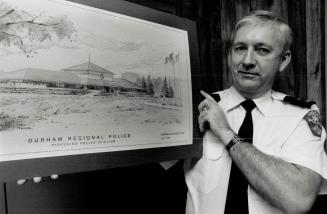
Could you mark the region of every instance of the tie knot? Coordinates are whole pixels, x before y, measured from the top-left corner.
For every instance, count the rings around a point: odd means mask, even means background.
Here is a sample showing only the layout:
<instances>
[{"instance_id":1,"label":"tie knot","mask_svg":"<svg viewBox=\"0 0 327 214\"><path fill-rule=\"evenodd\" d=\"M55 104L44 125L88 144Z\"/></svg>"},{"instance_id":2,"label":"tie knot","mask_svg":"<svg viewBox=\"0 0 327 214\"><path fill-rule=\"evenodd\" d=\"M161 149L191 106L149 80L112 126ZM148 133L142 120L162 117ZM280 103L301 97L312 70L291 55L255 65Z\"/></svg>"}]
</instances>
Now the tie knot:
<instances>
[{"instance_id":1,"label":"tie knot","mask_svg":"<svg viewBox=\"0 0 327 214\"><path fill-rule=\"evenodd\" d=\"M247 113L251 113L251 112L256 106L256 104L251 100L246 100L242 102L241 105L243 106Z\"/></svg>"}]
</instances>

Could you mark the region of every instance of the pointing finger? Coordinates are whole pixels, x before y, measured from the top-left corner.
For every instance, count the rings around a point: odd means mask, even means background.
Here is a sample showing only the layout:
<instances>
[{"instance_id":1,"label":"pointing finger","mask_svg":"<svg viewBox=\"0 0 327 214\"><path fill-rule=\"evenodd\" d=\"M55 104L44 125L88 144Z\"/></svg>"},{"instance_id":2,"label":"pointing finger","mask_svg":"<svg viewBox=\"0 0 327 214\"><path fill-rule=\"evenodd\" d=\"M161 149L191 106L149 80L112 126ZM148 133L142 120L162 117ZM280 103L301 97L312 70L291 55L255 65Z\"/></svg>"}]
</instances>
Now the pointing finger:
<instances>
[{"instance_id":1,"label":"pointing finger","mask_svg":"<svg viewBox=\"0 0 327 214\"><path fill-rule=\"evenodd\" d=\"M215 99L207 93L202 90L200 90L201 95L205 97L205 98L214 102L215 102Z\"/></svg>"}]
</instances>

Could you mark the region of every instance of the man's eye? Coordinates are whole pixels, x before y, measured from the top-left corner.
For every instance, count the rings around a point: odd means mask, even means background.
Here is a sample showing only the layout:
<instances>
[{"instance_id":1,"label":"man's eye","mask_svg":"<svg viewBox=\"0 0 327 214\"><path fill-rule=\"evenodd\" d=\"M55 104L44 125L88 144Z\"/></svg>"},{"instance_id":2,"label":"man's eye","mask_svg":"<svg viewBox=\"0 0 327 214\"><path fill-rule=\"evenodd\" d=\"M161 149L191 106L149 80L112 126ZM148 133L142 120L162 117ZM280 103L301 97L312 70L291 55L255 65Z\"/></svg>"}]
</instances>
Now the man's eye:
<instances>
[{"instance_id":1,"label":"man's eye","mask_svg":"<svg viewBox=\"0 0 327 214\"><path fill-rule=\"evenodd\" d=\"M242 51L246 50L246 47L242 46L236 46L235 48L234 46L234 51Z\"/></svg>"},{"instance_id":2,"label":"man's eye","mask_svg":"<svg viewBox=\"0 0 327 214\"><path fill-rule=\"evenodd\" d=\"M270 53L270 50L266 48L257 48L257 52L262 55L264 55Z\"/></svg>"}]
</instances>

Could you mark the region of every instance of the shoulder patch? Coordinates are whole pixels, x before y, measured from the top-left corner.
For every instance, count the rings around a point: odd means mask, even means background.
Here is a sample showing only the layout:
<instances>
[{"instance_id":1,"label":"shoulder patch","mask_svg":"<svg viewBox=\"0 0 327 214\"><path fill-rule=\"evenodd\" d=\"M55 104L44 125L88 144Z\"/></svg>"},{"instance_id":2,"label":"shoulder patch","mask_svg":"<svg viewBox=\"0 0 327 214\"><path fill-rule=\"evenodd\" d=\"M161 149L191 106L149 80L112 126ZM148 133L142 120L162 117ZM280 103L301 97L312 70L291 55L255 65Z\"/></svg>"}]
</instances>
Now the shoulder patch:
<instances>
[{"instance_id":1,"label":"shoulder patch","mask_svg":"<svg viewBox=\"0 0 327 214\"><path fill-rule=\"evenodd\" d=\"M289 103L293 105L294 105L305 108L312 108L310 107L316 103L313 101L307 101L303 99L298 98L291 96L285 96L283 100L284 102Z\"/></svg>"},{"instance_id":2,"label":"shoulder patch","mask_svg":"<svg viewBox=\"0 0 327 214\"><path fill-rule=\"evenodd\" d=\"M216 100L214 101L219 102L221 99L219 94L218 93L214 93L210 95Z\"/></svg>"},{"instance_id":3,"label":"shoulder patch","mask_svg":"<svg viewBox=\"0 0 327 214\"><path fill-rule=\"evenodd\" d=\"M321 137L322 131L322 125L319 112L315 110L310 110L304 117L304 119L308 124L312 133L316 136L319 137Z\"/></svg>"}]
</instances>

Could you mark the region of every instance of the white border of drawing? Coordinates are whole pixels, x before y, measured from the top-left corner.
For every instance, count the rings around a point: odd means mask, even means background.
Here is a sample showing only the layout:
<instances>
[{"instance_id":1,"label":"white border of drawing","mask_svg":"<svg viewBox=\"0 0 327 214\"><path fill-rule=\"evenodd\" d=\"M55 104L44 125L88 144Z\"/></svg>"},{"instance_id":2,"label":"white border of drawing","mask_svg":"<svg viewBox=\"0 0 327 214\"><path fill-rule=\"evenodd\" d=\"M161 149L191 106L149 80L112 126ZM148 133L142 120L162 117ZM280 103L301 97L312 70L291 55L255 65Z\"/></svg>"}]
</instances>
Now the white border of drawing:
<instances>
[{"instance_id":1,"label":"white border of drawing","mask_svg":"<svg viewBox=\"0 0 327 214\"><path fill-rule=\"evenodd\" d=\"M65 10L70 11L69 18L73 16L75 11L85 13L90 20L95 20L89 17L113 17L118 20L122 20L139 25L147 26L151 29L168 32L181 38L174 46L179 45L180 63L179 77L181 88L180 94L182 102L180 107L176 107L182 114L182 126L175 126L171 127L166 130L156 130L161 127L154 127L155 129L150 129L139 133L136 126L134 130L131 129L123 130L110 127L110 131L105 127L94 127L94 130L84 129L78 133L74 133L70 130L61 129L51 130L41 128L34 134L27 130L20 131L20 134L9 132L0 132L0 161L14 160L58 156L93 153L119 151L185 145L192 144L193 125L192 92L190 62L187 31L119 14L71 2L60 0L32 0L30 1L20 0L31 6L35 5L39 8L45 8L44 4L56 4ZM56 61L52 56L50 61L43 60L43 64L51 65L51 61ZM63 56L61 59L66 59L68 64L78 64ZM108 143L97 143L95 142L105 141ZM152 40L154 37L148 37L147 40ZM78 146L72 144L72 142L77 142ZM114 139L115 144L109 144ZM57 146L49 146L52 144L57 144ZM10 0L7 2L19 2ZM57 137L55 133L61 133ZM80 142L86 142L83 146ZM61 138L60 142L55 141ZM5 63L10 64L10 60ZM41 144L40 139L44 139ZM48 138L50 142L45 142ZM50 68L54 70L59 68ZM34 142L36 138L38 142ZM1 59L0 63L3 63Z\"/></svg>"}]
</instances>

